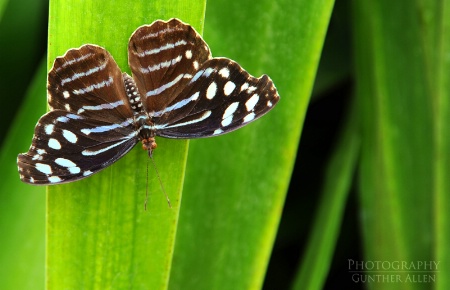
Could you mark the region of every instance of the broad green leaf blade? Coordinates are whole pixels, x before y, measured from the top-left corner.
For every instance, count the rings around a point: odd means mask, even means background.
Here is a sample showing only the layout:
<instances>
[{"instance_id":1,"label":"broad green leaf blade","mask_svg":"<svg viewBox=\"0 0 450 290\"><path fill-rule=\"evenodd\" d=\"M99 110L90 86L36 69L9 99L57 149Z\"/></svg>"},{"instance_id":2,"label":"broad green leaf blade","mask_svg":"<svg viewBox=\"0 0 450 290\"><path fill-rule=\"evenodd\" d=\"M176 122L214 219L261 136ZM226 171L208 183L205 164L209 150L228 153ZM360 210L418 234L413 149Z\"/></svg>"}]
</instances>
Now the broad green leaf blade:
<instances>
[{"instance_id":1,"label":"broad green leaf blade","mask_svg":"<svg viewBox=\"0 0 450 290\"><path fill-rule=\"evenodd\" d=\"M435 288L441 290L450 289L450 278L447 269L450 269L450 180L450 130L449 126L450 122L450 59L448 56L450 52L450 6L447 0L443 10L440 2L432 3L422 2L423 8L427 11L432 11L434 17L426 31L426 37L425 46L428 54L429 88L433 94L432 102L433 107L434 143L434 160L433 165L435 173L434 180L434 198L433 209L434 231L434 260L440 261L439 269L441 270Z\"/></svg>"},{"instance_id":2,"label":"broad green leaf blade","mask_svg":"<svg viewBox=\"0 0 450 290\"><path fill-rule=\"evenodd\" d=\"M47 267L47 289L165 289L168 283L179 210L187 149L187 141L173 141L157 139L159 148L154 154L163 185L172 202L172 209L168 207L154 170L150 166L148 187L150 191L148 211L144 211L147 153L139 148L135 148L121 160L109 168L83 181L48 188ZM201 32L205 6L205 1L190 2L183 0L167 2L163 1L88 1L74 0L72 1L52 1L50 7L49 68L56 56L63 54L67 49L89 43L93 43L105 47L113 56L123 71L130 72L127 63L127 50L128 40L132 32L141 25L150 23L157 19L167 19L177 17L191 24Z\"/></svg>"},{"instance_id":3,"label":"broad green leaf blade","mask_svg":"<svg viewBox=\"0 0 450 290\"><path fill-rule=\"evenodd\" d=\"M377 289L429 289L435 286L439 289L447 289L449 285L448 270L450 266L448 246L450 242L448 231L449 226L448 201L449 188L448 177L450 173L449 163L450 137L448 132L449 110L449 41L448 30L449 6L442 1L383 1L353 1L354 15L357 88L357 93L360 103L363 139L360 178L360 197L364 243L365 260L398 261L424 261L439 262L439 266L431 269L439 272L416 273L409 271L398 273L404 281L408 275L416 276L426 274L435 277L436 283L406 283L398 284L382 283L371 286Z\"/></svg>"},{"instance_id":4,"label":"broad green leaf blade","mask_svg":"<svg viewBox=\"0 0 450 290\"><path fill-rule=\"evenodd\" d=\"M319 204L312 227L313 231L310 235L303 259L293 285L292 289L323 289L333 257L343 218L349 192L351 187L359 153L360 141L358 113L354 104L348 115L338 142L328 164L324 178L324 183Z\"/></svg>"},{"instance_id":5,"label":"broad green leaf blade","mask_svg":"<svg viewBox=\"0 0 450 290\"><path fill-rule=\"evenodd\" d=\"M213 56L225 56L236 60L253 75L268 74L274 81L282 98L276 108L266 116L247 127L222 137L191 141L183 199L171 280L169 285L171 289L261 289L291 174L303 121L332 7L333 1L244 1L234 2L217 0L208 2L205 30L205 38L211 48Z\"/></svg>"},{"instance_id":6,"label":"broad green leaf blade","mask_svg":"<svg viewBox=\"0 0 450 290\"><path fill-rule=\"evenodd\" d=\"M39 99L45 95L46 67L45 61L42 61L32 83L29 88L24 102L19 111L6 137L0 152L0 174L2 181L0 185L0 230L1 234L0 269L0 289L9 290L21 289L28 290L44 289L44 277L45 221L45 188L27 185L20 181L16 160L18 154L28 150L32 136L23 133L33 131L36 121L45 111L45 104Z\"/></svg>"}]
</instances>

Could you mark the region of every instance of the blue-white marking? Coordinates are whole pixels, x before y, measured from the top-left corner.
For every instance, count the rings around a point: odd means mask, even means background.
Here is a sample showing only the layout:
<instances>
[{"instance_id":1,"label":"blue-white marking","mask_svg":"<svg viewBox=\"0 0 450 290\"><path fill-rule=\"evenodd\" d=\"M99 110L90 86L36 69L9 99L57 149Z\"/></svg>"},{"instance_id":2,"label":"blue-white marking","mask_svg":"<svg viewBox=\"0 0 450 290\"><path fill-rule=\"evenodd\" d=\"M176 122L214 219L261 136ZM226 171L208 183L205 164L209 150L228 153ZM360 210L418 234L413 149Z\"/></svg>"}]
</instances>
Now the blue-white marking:
<instances>
[{"instance_id":1,"label":"blue-white marking","mask_svg":"<svg viewBox=\"0 0 450 290\"><path fill-rule=\"evenodd\" d=\"M54 125L52 124L49 124L45 125L44 129L46 134L49 135L51 135L53 133L54 129Z\"/></svg>"},{"instance_id":2,"label":"blue-white marking","mask_svg":"<svg viewBox=\"0 0 450 290\"><path fill-rule=\"evenodd\" d=\"M93 172L89 170L87 170L83 172L83 176L87 176L92 174Z\"/></svg>"},{"instance_id":3,"label":"blue-white marking","mask_svg":"<svg viewBox=\"0 0 450 290\"><path fill-rule=\"evenodd\" d=\"M206 98L210 100L214 98L216 94L217 90L217 84L214 82L213 82L208 86L206 94Z\"/></svg>"},{"instance_id":4,"label":"blue-white marking","mask_svg":"<svg viewBox=\"0 0 450 290\"><path fill-rule=\"evenodd\" d=\"M120 100L112 103L107 103L94 106L84 106L80 108L77 112L79 114L87 110L93 111L98 110L109 109L113 109L119 106L124 105L124 101Z\"/></svg>"},{"instance_id":5,"label":"blue-white marking","mask_svg":"<svg viewBox=\"0 0 450 290\"><path fill-rule=\"evenodd\" d=\"M71 143L76 143L78 139L76 135L73 133L67 130L62 129L64 130L62 130L63 136L64 138Z\"/></svg>"},{"instance_id":6,"label":"blue-white marking","mask_svg":"<svg viewBox=\"0 0 450 290\"><path fill-rule=\"evenodd\" d=\"M168 128L172 128L189 125L192 124L197 123L204 120L210 116L211 115L211 111L206 111L197 119L192 120L185 122L176 124L169 126L166 125L168 124L156 125L155 124L155 129L158 130Z\"/></svg>"},{"instance_id":7,"label":"blue-white marking","mask_svg":"<svg viewBox=\"0 0 450 290\"><path fill-rule=\"evenodd\" d=\"M184 99L176 103L171 106L167 107L163 110L159 111L153 113L152 116L157 117L158 117L168 112L179 109L183 107L189 103L193 101L197 100L200 94L201 93L197 92L190 96L188 99Z\"/></svg>"},{"instance_id":8,"label":"blue-white marking","mask_svg":"<svg viewBox=\"0 0 450 290\"><path fill-rule=\"evenodd\" d=\"M250 99L246 101L245 105L248 112L252 111L256 105L259 99L259 95L254 93Z\"/></svg>"},{"instance_id":9,"label":"blue-white marking","mask_svg":"<svg viewBox=\"0 0 450 290\"><path fill-rule=\"evenodd\" d=\"M249 114L243 119L243 123L246 123L252 121L255 117L255 113L253 112Z\"/></svg>"},{"instance_id":10,"label":"blue-white marking","mask_svg":"<svg viewBox=\"0 0 450 290\"><path fill-rule=\"evenodd\" d=\"M136 137L137 133L138 132L134 132L124 137L122 141L115 143L111 145L95 151L89 150L84 150L80 153L85 156L93 156L107 151L124 143L130 140L131 139Z\"/></svg>"},{"instance_id":11,"label":"blue-white marking","mask_svg":"<svg viewBox=\"0 0 450 290\"><path fill-rule=\"evenodd\" d=\"M158 95L167 89L171 87L176 84L179 80L183 78L183 74L179 74L175 79L168 83L167 83L156 89L151 91L149 91L146 93L146 97L155 96L153 95Z\"/></svg>"},{"instance_id":12,"label":"blue-white marking","mask_svg":"<svg viewBox=\"0 0 450 290\"><path fill-rule=\"evenodd\" d=\"M109 80L105 80L99 83L93 84L87 87L80 89L74 90L73 93L77 95L84 94L92 91L95 89L97 89L102 88L106 86L110 86L113 82L113 78L111 76L107 79Z\"/></svg>"},{"instance_id":13,"label":"blue-white marking","mask_svg":"<svg viewBox=\"0 0 450 290\"><path fill-rule=\"evenodd\" d=\"M58 150L62 149L61 148L61 145L59 141L53 138L50 138L48 142L48 146L53 149Z\"/></svg>"},{"instance_id":14,"label":"blue-white marking","mask_svg":"<svg viewBox=\"0 0 450 290\"><path fill-rule=\"evenodd\" d=\"M225 84L224 88L224 92L225 96L229 96L234 90L236 86L234 82L230 81L229 81Z\"/></svg>"},{"instance_id":15,"label":"blue-white marking","mask_svg":"<svg viewBox=\"0 0 450 290\"><path fill-rule=\"evenodd\" d=\"M159 70L162 68L166 68L174 65L178 63L182 60L182 56L180 54L179 56L171 60L170 60L153 65L146 68L140 68L140 71L143 73L147 73Z\"/></svg>"},{"instance_id":16,"label":"blue-white marking","mask_svg":"<svg viewBox=\"0 0 450 290\"><path fill-rule=\"evenodd\" d=\"M48 178L49 182L52 183L57 183L62 181L62 179L60 177L56 176L51 176L49 177Z\"/></svg>"},{"instance_id":17,"label":"blue-white marking","mask_svg":"<svg viewBox=\"0 0 450 290\"><path fill-rule=\"evenodd\" d=\"M117 129L118 128L122 128L127 126L131 124L134 121L130 118L129 118L125 121L119 124L115 124L100 126L92 128L85 128L80 130L83 134L88 135L92 133L101 133Z\"/></svg>"},{"instance_id":18,"label":"blue-white marking","mask_svg":"<svg viewBox=\"0 0 450 290\"><path fill-rule=\"evenodd\" d=\"M61 166L66 167L75 167L76 165L75 163L70 160L63 158L56 158L55 161L55 163Z\"/></svg>"},{"instance_id":19,"label":"blue-white marking","mask_svg":"<svg viewBox=\"0 0 450 290\"><path fill-rule=\"evenodd\" d=\"M188 43L184 40L180 40L174 43L168 43L160 47L144 51L145 52L138 53L136 54L140 57L143 57L149 55L157 54L161 52L162 51L175 48L175 47L183 45L185 45Z\"/></svg>"},{"instance_id":20,"label":"blue-white marking","mask_svg":"<svg viewBox=\"0 0 450 290\"><path fill-rule=\"evenodd\" d=\"M71 77L63 79L61 82L61 85L63 85L66 83L68 83L78 79L82 77L88 76L97 72L101 70L105 69L106 65L107 65L107 61L105 62L99 66L97 66L88 70L84 72L79 72L72 75ZM66 97L65 93L64 96L65 97Z\"/></svg>"},{"instance_id":21,"label":"blue-white marking","mask_svg":"<svg viewBox=\"0 0 450 290\"><path fill-rule=\"evenodd\" d=\"M36 163L35 166L36 170L37 170L45 174L52 174L52 171L50 166L46 164L40 163Z\"/></svg>"}]
</instances>

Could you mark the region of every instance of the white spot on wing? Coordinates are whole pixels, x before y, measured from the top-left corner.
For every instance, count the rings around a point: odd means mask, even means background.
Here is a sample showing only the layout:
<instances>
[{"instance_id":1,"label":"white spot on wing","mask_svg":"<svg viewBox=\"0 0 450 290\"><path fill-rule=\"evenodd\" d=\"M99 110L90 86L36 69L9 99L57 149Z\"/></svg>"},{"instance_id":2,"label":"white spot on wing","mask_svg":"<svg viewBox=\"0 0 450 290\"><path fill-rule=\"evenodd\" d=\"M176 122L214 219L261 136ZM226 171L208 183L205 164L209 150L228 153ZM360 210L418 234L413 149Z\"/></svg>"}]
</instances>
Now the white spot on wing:
<instances>
[{"instance_id":1,"label":"white spot on wing","mask_svg":"<svg viewBox=\"0 0 450 290\"><path fill-rule=\"evenodd\" d=\"M53 138L50 138L48 142L48 146L53 149L57 150L61 149L61 145L59 141Z\"/></svg>"},{"instance_id":2,"label":"white spot on wing","mask_svg":"<svg viewBox=\"0 0 450 290\"><path fill-rule=\"evenodd\" d=\"M211 100L212 99L215 97L217 90L217 84L214 82L212 82L209 86L207 90L206 97Z\"/></svg>"},{"instance_id":3,"label":"white spot on wing","mask_svg":"<svg viewBox=\"0 0 450 290\"><path fill-rule=\"evenodd\" d=\"M67 130L62 130L63 135L65 139L72 143L76 143L78 139L77 140L77 136L73 133Z\"/></svg>"},{"instance_id":4,"label":"white spot on wing","mask_svg":"<svg viewBox=\"0 0 450 290\"><path fill-rule=\"evenodd\" d=\"M223 130L221 129L216 129L213 134L213 135L217 135L223 133Z\"/></svg>"},{"instance_id":5,"label":"white spot on wing","mask_svg":"<svg viewBox=\"0 0 450 290\"><path fill-rule=\"evenodd\" d=\"M80 168L78 167L72 167L68 168L68 169L71 174L77 174L81 172Z\"/></svg>"},{"instance_id":6,"label":"white spot on wing","mask_svg":"<svg viewBox=\"0 0 450 290\"><path fill-rule=\"evenodd\" d=\"M61 166L69 168L67 167L75 167L76 165L75 163L68 159L62 158L57 158L56 160L55 158L55 163Z\"/></svg>"},{"instance_id":7,"label":"white spot on wing","mask_svg":"<svg viewBox=\"0 0 450 290\"><path fill-rule=\"evenodd\" d=\"M246 123L254 119L255 117L255 113L253 112L249 114L243 119L243 123Z\"/></svg>"},{"instance_id":8,"label":"white spot on wing","mask_svg":"<svg viewBox=\"0 0 450 290\"><path fill-rule=\"evenodd\" d=\"M249 84L248 83L244 83L241 87L241 92L245 90L249 87Z\"/></svg>"},{"instance_id":9,"label":"white spot on wing","mask_svg":"<svg viewBox=\"0 0 450 290\"><path fill-rule=\"evenodd\" d=\"M259 95L257 94L253 94L253 96L248 100L247 101L245 104L246 108L248 112L252 111L256 105L259 99Z\"/></svg>"},{"instance_id":10,"label":"white spot on wing","mask_svg":"<svg viewBox=\"0 0 450 290\"><path fill-rule=\"evenodd\" d=\"M51 176L49 177L48 178L49 182L52 183L57 183L62 181L62 179L60 177L56 176Z\"/></svg>"},{"instance_id":11,"label":"white spot on wing","mask_svg":"<svg viewBox=\"0 0 450 290\"><path fill-rule=\"evenodd\" d=\"M225 67L223 68L219 71L219 73L223 78L229 78L230 72L228 68Z\"/></svg>"},{"instance_id":12,"label":"white spot on wing","mask_svg":"<svg viewBox=\"0 0 450 290\"><path fill-rule=\"evenodd\" d=\"M89 170L83 172L83 176L87 176L92 174L93 172Z\"/></svg>"},{"instance_id":13,"label":"white spot on wing","mask_svg":"<svg viewBox=\"0 0 450 290\"><path fill-rule=\"evenodd\" d=\"M229 81L225 84L224 89L224 94L227 96L229 96L234 90L236 86L233 81Z\"/></svg>"},{"instance_id":14,"label":"white spot on wing","mask_svg":"<svg viewBox=\"0 0 450 290\"><path fill-rule=\"evenodd\" d=\"M228 106L223 115L222 119L224 119L228 117L233 114L234 114L234 113L237 109L239 105L239 102L234 102Z\"/></svg>"},{"instance_id":15,"label":"white spot on wing","mask_svg":"<svg viewBox=\"0 0 450 290\"><path fill-rule=\"evenodd\" d=\"M235 102L228 106L223 115L221 125L225 127L226 126L230 125L233 119L233 115L234 113L237 109L239 105L239 103L237 102Z\"/></svg>"},{"instance_id":16,"label":"white spot on wing","mask_svg":"<svg viewBox=\"0 0 450 290\"><path fill-rule=\"evenodd\" d=\"M192 51L191 50L187 50L185 53L185 55L187 59L191 59L192 57Z\"/></svg>"},{"instance_id":17,"label":"white spot on wing","mask_svg":"<svg viewBox=\"0 0 450 290\"><path fill-rule=\"evenodd\" d=\"M52 171L50 166L46 164L40 163L36 163L35 166L36 170L37 170L45 174L52 174Z\"/></svg>"},{"instance_id":18,"label":"white spot on wing","mask_svg":"<svg viewBox=\"0 0 450 290\"><path fill-rule=\"evenodd\" d=\"M255 91L256 89L256 87L254 86L250 86L247 90L248 93L251 93Z\"/></svg>"},{"instance_id":19,"label":"white spot on wing","mask_svg":"<svg viewBox=\"0 0 450 290\"><path fill-rule=\"evenodd\" d=\"M64 91L63 93L63 97L66 99L70 97L70 93L68 91Z\"/></svg>"},{"instance_id":20,"label":"white spot on wing","mask_svg":"<svg viewBox=\"0 0 450 290\"><path fill-rule=\"evenodd\" d=\"M213 68L208 68L206 69L204 75L205 73L205 77L209 77L212 72L213 74L214 70Z\"/></svg>"},{"instance_id":21,"label":"white spot on wing","mask_svg":"<svg viewBox=\"0 0 450 290\"><path fill-rule=\"evenodd\" d=\"M45 125L44 129L47 135L48 135L52 134L54 129L54 125L52 124L48 124L46 125Z\"/></svg>"}]
</instances>

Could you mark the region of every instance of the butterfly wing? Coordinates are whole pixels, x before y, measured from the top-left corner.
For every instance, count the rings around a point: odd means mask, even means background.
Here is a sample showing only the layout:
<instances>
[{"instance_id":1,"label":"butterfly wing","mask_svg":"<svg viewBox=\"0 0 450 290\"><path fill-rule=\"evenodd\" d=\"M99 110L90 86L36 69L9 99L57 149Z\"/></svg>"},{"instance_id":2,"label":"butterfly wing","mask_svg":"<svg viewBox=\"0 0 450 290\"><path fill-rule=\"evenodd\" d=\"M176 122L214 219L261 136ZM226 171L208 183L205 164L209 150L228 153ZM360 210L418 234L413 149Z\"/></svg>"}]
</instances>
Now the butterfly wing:
<instances>
[{"instance_id":1,"label":"butterfly wing","mask_svg":"<svg viewBox=\"0 0 450 290\"><path fill-rule=\"evenodd\" d=\"M124 87L121 71L109 53L101 47L92 45L85 45L77 49L71 49L63 56L57 58L48 76L48 101L52 110L42 117L36 126L32 144L28 152L18 156L18 164L21 180L28 183L37 184L53 184L74 181L88 176L106 167L117 160L133 148L137 141L137 133L134 127L133 112L130 106Z\"/></svg>"},{"instance_id":2,"label":"butterfly wing","mask_svg":"<svg viewBox=\"0 0 450 290\"><path fill-rule=\"evenodd\" d=\"M200 66L206 61L211 58L210 50L199 34L189 25L185 24L177 19L172 19L166 22L164 21L155 21L150 25L142 26L136 30L130 38L128 50L129 56L129 63L134 79L139 90L144 108L153 119L154 123L158 123L158 119L165 107L173 101L183 90L186 85L194 75Z\"/></svg>"},{"instance_id":3,"label":"butterfly wing","mask_svg":"<svg viewBox=\"0 0 450 290\"><path fill-rule=\"evenodd\" d=\"M259 78L253 77L235 62L225 58L214 58L204 63L179 95L165 109L157 125L157 135L172 138L196 138L220 135L237 129L261 117L275 106L279 100L279 96L273 83L269 77L265 75Z\"/></svg>"},{"instance_id":4,"label":"butterfly wing","mask_svg":"<svg viewBox=\"0 0 450 290\"><path fill-rule=\"evenodd\" d=\"M116 124L88 118L61 110L54 110L41 117L36 127L31 147L28 152L18 156L18 164L21 181L33 184L52 184L68 182L84 178L108 166L120 158L133 148L137 141L136 132L133 128L133 119L131 118Z\"/></svg>"}]
</instances>

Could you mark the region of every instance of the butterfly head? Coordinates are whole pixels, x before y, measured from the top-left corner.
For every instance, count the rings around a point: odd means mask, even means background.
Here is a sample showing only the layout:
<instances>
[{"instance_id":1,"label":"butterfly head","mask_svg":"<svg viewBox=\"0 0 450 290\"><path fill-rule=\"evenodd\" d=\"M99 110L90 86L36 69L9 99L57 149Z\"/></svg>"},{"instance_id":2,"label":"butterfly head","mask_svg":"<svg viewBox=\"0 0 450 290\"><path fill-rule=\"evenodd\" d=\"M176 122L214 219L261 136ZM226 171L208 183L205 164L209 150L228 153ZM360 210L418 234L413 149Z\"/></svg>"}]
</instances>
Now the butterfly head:
<instances>
[{"instance_id":1,"label":"butterfly head","mask_svg":"<svg viewBox=\"0 0 450 290\"><path fill-rule=\"evenodd\" d=\"M148 151L149 158L150 157L152 157L153 150L157 148L157 144L154 137L149 137L141 140L143 149Z\"/></svg>"}]
</instances>

